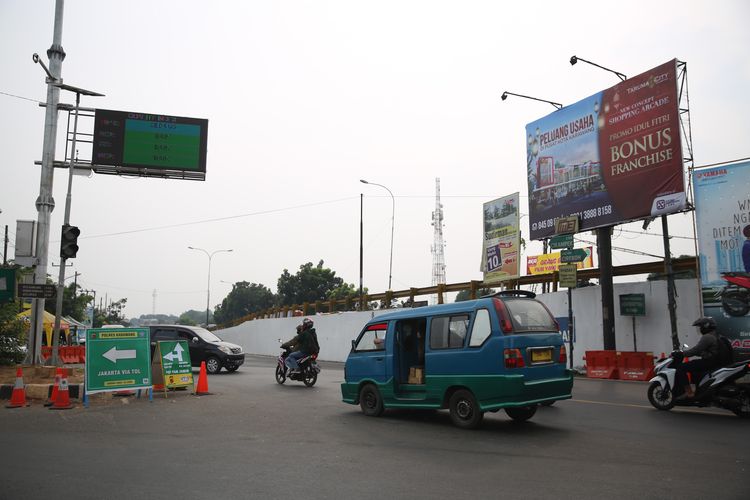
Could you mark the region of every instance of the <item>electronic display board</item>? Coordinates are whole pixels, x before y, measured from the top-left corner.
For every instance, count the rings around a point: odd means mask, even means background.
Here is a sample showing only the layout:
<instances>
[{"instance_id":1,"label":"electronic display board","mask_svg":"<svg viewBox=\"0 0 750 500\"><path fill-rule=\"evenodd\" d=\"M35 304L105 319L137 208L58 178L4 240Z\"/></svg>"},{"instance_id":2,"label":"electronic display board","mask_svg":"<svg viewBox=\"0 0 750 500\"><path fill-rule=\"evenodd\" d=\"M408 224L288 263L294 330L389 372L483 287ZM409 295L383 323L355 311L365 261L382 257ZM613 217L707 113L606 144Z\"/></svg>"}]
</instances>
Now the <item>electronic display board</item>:
<instances>
[{"instance_id":1,"label":"electronic display board","mask_svg":"<svg viewBox=\"0 0 750 500\"><path fill-rule=\"evenodd\" d=\"M95 115L92 161L92 168L97 173L205 180L206 154L208 120L155 114L97 109Z\"/></svg>"}]
</instances>

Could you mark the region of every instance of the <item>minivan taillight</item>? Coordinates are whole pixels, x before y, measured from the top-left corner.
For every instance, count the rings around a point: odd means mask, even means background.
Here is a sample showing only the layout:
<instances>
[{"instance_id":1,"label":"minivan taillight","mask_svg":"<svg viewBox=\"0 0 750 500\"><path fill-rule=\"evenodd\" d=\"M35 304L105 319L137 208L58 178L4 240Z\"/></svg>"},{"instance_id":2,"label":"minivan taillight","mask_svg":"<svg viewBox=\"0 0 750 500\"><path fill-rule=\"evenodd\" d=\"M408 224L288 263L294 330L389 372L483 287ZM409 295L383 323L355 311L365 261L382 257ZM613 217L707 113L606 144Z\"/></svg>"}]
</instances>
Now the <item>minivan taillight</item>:
<instances>
[{"instance_id":1,"label":"minivan taillight","mask_svg":"<svg viewBox=\"0 0 750 500\"><path fill-rule=\"evenodd\" d=\"M563 365L567 363L567 353L565 345L561 345L559 357L558 362Z\"/></svg>"},{"instance_id":2,"label":"minivan taillight","mask_svg":"<svg viewBox=\"0 0 750 500\"><path fill-rule=\"evenodd\" d=\"M521 368L525 367L525 363L520 349L508 348L504 350L504 357L505 367L509 369L517 368Z\"/></svg>"},{"instance_id":3,"label":"minivan taillight","mask_svg":"<svg viewBox=\"0 0 750 500\"><path fill-rule=\"evenodd\" d=\"M503 333L513 333L513 326L510 320L508 312L506 307L504 303L500 300L496 298L493 299L500 324Z\"/></svg>"}]
</instances>

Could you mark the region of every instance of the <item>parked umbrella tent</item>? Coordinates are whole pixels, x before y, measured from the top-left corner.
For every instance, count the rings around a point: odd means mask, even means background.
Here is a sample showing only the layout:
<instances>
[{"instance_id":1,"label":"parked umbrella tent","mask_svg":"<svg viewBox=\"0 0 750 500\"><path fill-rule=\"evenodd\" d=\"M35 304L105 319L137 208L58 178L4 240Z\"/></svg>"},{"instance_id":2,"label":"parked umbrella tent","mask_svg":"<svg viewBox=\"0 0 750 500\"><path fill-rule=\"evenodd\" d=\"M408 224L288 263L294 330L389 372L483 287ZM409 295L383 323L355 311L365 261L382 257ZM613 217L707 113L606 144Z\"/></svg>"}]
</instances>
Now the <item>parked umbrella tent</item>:
<instances>
[{"instance_id":1,"label":"parked umbrella tent","mask_svg":"<svg viewBox=\"0 0 750 500\"><path fill-rule=\"evenodd\" d=\"M55 316L47 311L43 311L43 329L45 334L42 339L42 345L51 346L52 344L52 338L55 322ZM60 328L64 336L66 344L69 344L70 323L63 319L61 319ZM30 321L31 310L27 309L16 316L27 319L26 320L28 324Z\"/></svg>"}]
</instances>

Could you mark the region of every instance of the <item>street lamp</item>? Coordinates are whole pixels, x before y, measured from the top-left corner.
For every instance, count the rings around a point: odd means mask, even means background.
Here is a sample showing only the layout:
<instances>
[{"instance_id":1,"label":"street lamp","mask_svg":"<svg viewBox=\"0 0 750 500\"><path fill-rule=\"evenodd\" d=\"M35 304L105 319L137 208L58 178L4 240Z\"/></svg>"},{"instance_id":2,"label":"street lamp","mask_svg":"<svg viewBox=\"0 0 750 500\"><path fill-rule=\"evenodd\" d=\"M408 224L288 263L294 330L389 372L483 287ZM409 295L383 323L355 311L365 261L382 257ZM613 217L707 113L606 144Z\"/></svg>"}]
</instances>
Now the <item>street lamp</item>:
<instances>
[{"instance_id":1,"label":"street lamp","mask_svg":"<svg viewBox=\"0 0 750 500\"><path fill-rule=\"evenodd\" d=\"M602 66L600 65L584 59L573 55L570 59L570 64L575 65L579 61L581 61L605 70L609 72L614 73L622 81L627 79L626 75Z\"/></svg>"},{"instance_id":2,"label":"street lamp","mask_svg":"<svg viewBox=\"0 0 750 500\"><path fill-rule=\"evenodd\" d=\"M373 185L378 186L383 188L388 192L392 199L392 222L391 235L390 254L389 273L388 290L391 290L392 276L393 244L393 240L395 221L395 199L390 189L383 185L367 181L367 180L360 179L361 183Z\"/></svg>"},{"instance_id":3,"label":"street lamp","mask_svg":"<svg viewBox=\"0 0 750 500\"><path fill-rule=\"evenodd\" d=\"M212 258L216 253L225 252L232 252L234 249L228 249L216 250L210 253L206 249L189 246L188 245L188 249L194 250L198 250L203 252L207 255L208 259L208 269L207 292L207 301L206 324L207 328L209 324L210 300L210 284L211 262Z\"/></svg>"},{"instance_id":4,"label":"street lamp","mask_svg":"<svg viewBox=\"0 0 750 500\"><path fill-rule=\"evenodd\" d=\"M544 102L548 103L552 105L557 109L562 109L563 105L559 103L547 100L529 96L513 93L506 91L505 90L501 96L501 100L506 100L509 94L511 95L528 99Z\"/></svg>"}]
</instances>

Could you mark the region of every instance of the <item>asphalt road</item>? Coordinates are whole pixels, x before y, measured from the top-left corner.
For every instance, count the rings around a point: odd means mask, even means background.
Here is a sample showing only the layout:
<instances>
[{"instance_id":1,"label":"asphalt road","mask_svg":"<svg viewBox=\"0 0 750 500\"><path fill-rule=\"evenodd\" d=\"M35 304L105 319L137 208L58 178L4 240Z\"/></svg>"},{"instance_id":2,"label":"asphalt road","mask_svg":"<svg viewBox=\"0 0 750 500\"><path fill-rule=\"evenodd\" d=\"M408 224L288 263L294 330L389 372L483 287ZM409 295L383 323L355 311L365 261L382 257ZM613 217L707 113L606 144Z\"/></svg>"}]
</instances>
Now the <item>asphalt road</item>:
<instances>
[{"instance_id":1,"label":"asphalt road","mask_svg":"<svg viewBox=\"0 0 750 500\"><path fill-rule=\"evenodd\" d=\"M344 376L342 364L325 363L317 385L310 389L298 382L277 385L273 374L275 359L251 356L237 373L209 376L210 396L197 397L183 392L155 398L153 404L144 399L53 412L37 405L24 409L0 409L0 499L72 498L87 499L299 498L505 498L750 499L750 423L726 411L681 409L661 413L646 402L646 383L576 379L573 399L542 409L526 424L515 423L502 412L486 414L482 427L471 432L453 427L446 412L390 411L380 418L364 417L358 407L341 403L339 384Z\"/></svg>"}]
</instances>

